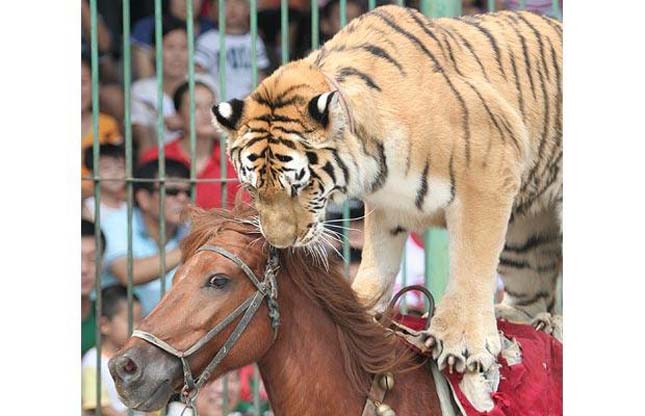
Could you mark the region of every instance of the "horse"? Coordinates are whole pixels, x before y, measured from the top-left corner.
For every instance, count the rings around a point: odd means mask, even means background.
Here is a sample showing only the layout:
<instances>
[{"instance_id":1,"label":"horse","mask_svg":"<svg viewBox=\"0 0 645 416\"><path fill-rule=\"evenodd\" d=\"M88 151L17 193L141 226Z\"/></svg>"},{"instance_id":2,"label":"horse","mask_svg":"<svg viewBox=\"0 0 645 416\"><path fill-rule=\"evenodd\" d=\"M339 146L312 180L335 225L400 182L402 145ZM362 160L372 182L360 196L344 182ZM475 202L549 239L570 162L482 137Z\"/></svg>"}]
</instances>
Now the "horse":
<instances>
[{"instance_id":1,"label":"horse","mask_svg":"<svg viewBox=\"0 0 645 416\"><path fill-rule=\"evenodd\" d=\"M253 209L238 205L232 211L191 209L192 227L181 246L183 261L175 275L172 287L149 315L145 317L124 346L109 362L109 369L124 403L135 410L152 411L162 408L173 394L180 391L188 404L204 382L251 363L257 364L275 415L366 415L371 400L372 414L393 415L441 415L441 406L432 374L425 360L373 317L368 306L359 302L336 262L326 267L307 253L298 249L276 250L267 245L260 234ZM389 375L379 397L373 398L375 382L384 374Z\"/></svg>"}]
</instances>

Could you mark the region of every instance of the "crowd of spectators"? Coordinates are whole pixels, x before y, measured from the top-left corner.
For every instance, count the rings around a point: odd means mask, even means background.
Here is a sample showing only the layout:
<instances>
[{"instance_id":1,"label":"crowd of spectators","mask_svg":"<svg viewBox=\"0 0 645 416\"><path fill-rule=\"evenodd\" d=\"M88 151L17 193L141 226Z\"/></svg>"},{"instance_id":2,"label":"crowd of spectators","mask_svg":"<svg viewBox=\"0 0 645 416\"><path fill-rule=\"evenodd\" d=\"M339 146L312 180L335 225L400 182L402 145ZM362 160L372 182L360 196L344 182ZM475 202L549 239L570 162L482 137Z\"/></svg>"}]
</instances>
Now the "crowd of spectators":
<instances>
[{"instance_id":1,"label":"crowd of spectators","mask_svg":"<svg viewBox=\"0 0 645 416\"><path fill-rule=\"evenodd\" d=\"M179 244L188 231L183 213L191 200L190 172L193 165L196 173L195 205L204 208L222 207L222 183L211 181L222 177L237 178L231 164L222 165L219 133L211 125L210 106L223 99L244 98L253 88L252 47L249 0L225 0L225 33L218 28L218 0L192 0L195 54L194 113L195 158L191 161L189 86L187 79L189 61L186 0L163 0L162 37L162 97L159 103L157 92L154 0L133 0L131 6L132 28L130 36L132 73L130 117L132 131L134 172L132 222L133 287L135 302L133 306L134 323L151 311L162 295L162 280L168 289L181 259ZM105 363L128 336L126 290L128 279L128 250L124 131L124 109L121 1L98 0L97 30L99 65L98 165L94 166L91 65L89 60L91 32L88 0L81 0L82 14L81 83L82 267L81 271L82 353L83 383L82 406L84 414L92 414L99 404L105 415L125 415L125 408L118 398ZM200 415L222 415L223 391L228 391L230 408L242 415L251 407L253 368L249 366L226 376L228 387L224 390L222 378L209 383L196 399ZM259 82L279 65L281 55L280 0L257 0L259 36L256 40L256 58ZM311 51L311 2L307 0L289 0L288 43L290 60L302 58ZM332 37L341 27L339 0L320 0L319 44ZM413 234L407 243L408 283L423 283L423 240ZM350 231L350 274L354 276L361 257L362 206L354 205L351 216L357 218ZM100 404L96 403L96 322L101 335L102 396ZM164 146L166 176L163 215L160 210L159 142ZM347 22L367 11L367 0L347 0ZM463 14L483 13L489 3L485 0L463 1ZM526 8L545 14L551 13L551 0L527 0ZM237 197L246 198L235 179L226 184L226 200L229 205ZM101 244L97 248L94 224L97 203L100 211ZM518 0L496 0L496 9L518 9ZM96 251L101 253L101 287L95 287ZM224 89L220 92L219 53L225 53ZM168 415L180 414L184 406L172 401L166 410ZM100 201L95 200L93 174L100 178ZM96 312L94 300L99 289L102 294L102 309ZM260 385L262 407L267 410L266 393ZM165 275L160 276L162 240ZM163 125L161 141L158 136L159 116ZM220 36L225 36L225 51L220 50ZM419 1L407 1L406 5L419 8ZM330 216L339 215L339 211L331 209ZM377 1L377 5L391 2Z\"/></svg>"}]
</instances>

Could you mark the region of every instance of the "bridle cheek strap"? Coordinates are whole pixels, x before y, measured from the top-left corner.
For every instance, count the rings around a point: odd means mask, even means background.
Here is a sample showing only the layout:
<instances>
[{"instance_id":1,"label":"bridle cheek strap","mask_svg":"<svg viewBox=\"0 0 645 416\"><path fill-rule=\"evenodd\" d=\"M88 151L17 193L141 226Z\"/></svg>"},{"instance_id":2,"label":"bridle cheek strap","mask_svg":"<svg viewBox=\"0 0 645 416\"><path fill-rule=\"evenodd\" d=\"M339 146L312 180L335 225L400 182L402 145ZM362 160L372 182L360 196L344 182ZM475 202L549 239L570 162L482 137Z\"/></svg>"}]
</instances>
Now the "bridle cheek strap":
<instances>
[{"instance_id":1,"label":"bridle cheek strap","mask_svg":"<svg viewBox=\"0 0 645 416\"><path fill-rule=\"evenodd\" d=\"M266 297L273 330L273 341L275 341L279 324L279 313L277 301L277 285L275 273L278 267L278 256L276 250L271 248L268 262L265 271L264 279L261 283L250 268L237 256L220 247L211 245L204 245L198 251L211 251L216 252L226 257L238 265L257 288L256 292L248 298L187 350L180 351L154 335L145 331L134 330L132 336L142 339L156 346L181 360L184 377L183 398L187 404L192 400L202 386L210 377L213 371L226 356L242 334ZM244 314L233 331L211 361L195 381L186 358L200 349L243 313Z\"/></svg>"}]
</instances>

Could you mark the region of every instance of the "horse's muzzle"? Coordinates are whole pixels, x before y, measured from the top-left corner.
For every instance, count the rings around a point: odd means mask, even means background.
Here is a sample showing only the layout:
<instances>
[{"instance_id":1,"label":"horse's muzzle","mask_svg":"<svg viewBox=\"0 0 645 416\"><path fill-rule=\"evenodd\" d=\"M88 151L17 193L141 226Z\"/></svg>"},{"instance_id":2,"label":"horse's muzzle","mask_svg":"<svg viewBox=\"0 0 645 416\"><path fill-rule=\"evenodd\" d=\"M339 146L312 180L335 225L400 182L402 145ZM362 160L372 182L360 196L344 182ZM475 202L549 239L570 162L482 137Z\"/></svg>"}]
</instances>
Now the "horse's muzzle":
<instances>
[{"instance_id":1,"label":"horse's muzzle","mask_svg":"<svg viewBox=\"0 0 645 416\"><path fill-rule=\"evenodd\" d=\"M122 350L110 359L108 366L118 392L124 404L133 409L144 411L156 411L165 405L170 397L175 391L174 386L181 384L182 376L181 365L178 359L157 348L137 339L131 339Z\"/></svg>"}]
</instances>

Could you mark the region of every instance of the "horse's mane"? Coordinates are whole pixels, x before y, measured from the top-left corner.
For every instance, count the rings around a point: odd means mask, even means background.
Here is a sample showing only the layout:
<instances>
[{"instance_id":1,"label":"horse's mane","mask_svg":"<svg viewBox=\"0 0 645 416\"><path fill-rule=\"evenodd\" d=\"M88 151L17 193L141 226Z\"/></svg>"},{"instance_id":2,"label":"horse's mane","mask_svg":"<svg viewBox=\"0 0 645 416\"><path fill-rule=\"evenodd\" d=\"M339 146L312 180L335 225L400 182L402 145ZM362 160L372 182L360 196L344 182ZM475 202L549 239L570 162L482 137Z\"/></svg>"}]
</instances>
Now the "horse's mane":
<instances>
[{"instance_id":1,"label":"horse's mane","mask_svg":"<svg viewBox=\"0 0 645 416\"><path fill-rule=\"evenodd\" d=\"M366 394L369 389L372 374L399 370L413 363L414 354L406 348L396 348L400 344L397 337L387 333L383 326L376 323L369 311L370 307L362 304L357 299L348 281L341 273L338 259L330 259L329 271L325 270L303 250L298 249L292 250L280 250L281 275L289 276L308 298L322 306L336 325L339 343L343 354L345 371L351 383L359 393ZM257 214L253 208L239 203L232 210L214 209L209 211L193 208L191 213L192 221L191 231L182 242L182 256L184 261L193 255L197 249L224 229L231 229L247 235L254 234L258 236L254 242L266 248L264 239L252 222Z\"/></svg>"}]
</instances>

